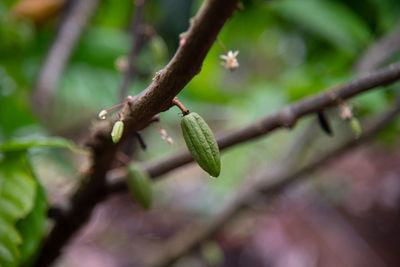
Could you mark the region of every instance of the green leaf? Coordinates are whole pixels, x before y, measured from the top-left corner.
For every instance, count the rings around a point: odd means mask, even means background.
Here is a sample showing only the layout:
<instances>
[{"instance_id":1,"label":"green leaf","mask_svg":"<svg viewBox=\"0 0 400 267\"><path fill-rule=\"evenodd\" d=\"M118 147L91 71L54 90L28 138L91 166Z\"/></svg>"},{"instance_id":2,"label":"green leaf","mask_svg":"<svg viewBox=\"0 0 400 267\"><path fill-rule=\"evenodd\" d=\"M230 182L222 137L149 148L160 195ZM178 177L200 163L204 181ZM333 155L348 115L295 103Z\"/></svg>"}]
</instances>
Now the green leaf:
<instances>
[{"instance_id":1,"label":"green leaf","mask_svg":"<svg viewBox=\"0 0 400 267\"><path fill-rule=\"evenodd\" d=\"M155 35L150 41L149 45L150 49L150 50L157 65L161 66L165 64L167 62L168 58L168 48L163 38L157 35Z\"/></svg>"},{"instance_id":2,"label":"green leaf","mask_svg":"<svg viewBox=\"0 0 400 267\"><path fill-rule=\"evenodd\" d=\"M33 207L36 191L37 184L32 172L28 161L24 152L7 152L0 164L0 250L0 266L7 267L17 266L21 255L19 247L22 243L22 237L14 225L20 220L29 214Z\"/></svg>"},{"instance_id":3,"label":"green leaf","mask_svg":"<svg viewBox=\"0 0 400 267\"><path fill-rule=\"evenodd\" d=\"M12 222L5 220L0 217L0 266L14 266L17 262L18 257L19 259L20 253L16 244L21 244L22 240L20 235L15 228Z\"/></svg>"},{"instance_id":4,"label":"green leaf","mask_svg":"<svg viewBox=\"0 0 400 267\"><path fill-rule=\"evenodd\" d=\"M30 148L65 148L70 150L74 152L85 152L85 149L79 147L74 144L70 141L65 139L56 137L42 139L18 140L14 140L8 141L0 145L0 151L4 152L13 151L22 151L26 150Z\"/></svg>"},{"instance_id":5,"label":"green leaf","mask_svg":"<svg viewBox=\"0 0 400 267\"><path fill-rule=\"evenodd\" d=\"M17 223L17 228L22 236L23 242L19 247L21 254L20 264L23 266L30 266L34 262L36 253L37 253L43 237L45 228L45 221L47 217L47 202L44 190L42 186L38 182L37 187L37 191L34 206L32 210L28 216Z\"/></svg>"},{"instance_id":6,"label":"green leaf","mask_svg":"<svg viewBox=\"0 0 400 267\"><path fill-rule=\"evenodd\" d=\"M16 99L16 97L0 95L0 126L1 130L6 137L10 137L17 129L23 126L31 125L35 123L35 119L32 114L28 107L28 105L19 99ZM12 80L12 82L8 82L13 85L15 81L10 78L5 71L0 72L1 75L0 92L4 90L10 90L10 86L4 86L4 80ZM0 68L1 71L1 65Z\"/></svg>"},{"instance_id":7,"label":"green leaf","mask_svg":"<svg viewBox=\"0 0 400 267\"><path fill-rule=\"evenodd\" d=\"M325 39L333 44L337 47L346 52L353 55L358 53L360 48L363 48L371 39L371 34L365 22L354 12L338 1L318 0L306 0L302 1L292 0L282 0L271 4L280 13L290 20L316 35Z\"/></svg>"}]
</instances>

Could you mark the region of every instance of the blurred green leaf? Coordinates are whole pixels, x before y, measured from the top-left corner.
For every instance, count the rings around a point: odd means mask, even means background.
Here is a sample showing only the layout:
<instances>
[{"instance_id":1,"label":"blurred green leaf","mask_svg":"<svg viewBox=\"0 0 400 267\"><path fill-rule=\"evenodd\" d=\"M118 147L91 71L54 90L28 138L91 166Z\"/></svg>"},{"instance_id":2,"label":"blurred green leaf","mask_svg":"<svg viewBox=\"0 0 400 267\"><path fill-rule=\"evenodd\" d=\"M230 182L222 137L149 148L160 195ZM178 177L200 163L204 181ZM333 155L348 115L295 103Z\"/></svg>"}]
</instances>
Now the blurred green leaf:
<instances>
[{"instance_id":1,"label":"blurred green leaf","mask_svg":"<svg viewBox=\"0 0 400 267\"><path fill-rule=\"evenodd\" d=\"M25 102L21 99L18 99L14 97L10 96L2 97L0 94L0 128L3 133L6 137L10 137L13 133L15 131L19 128L26 125L30 125L36 122L35 118Z\"/></svg>"},{"instance_id":2,"label":"blurred green leaf","mask_svg":"<svg viewBox=\"0 0 400 267\"><path fill-rule=\"evenodd\" d=\"M338 1L318 0L306 0L302 1L290 0L283 0L272 3L272 6L287 19L303 27L313 33L330 42L338 48L352 55L358 54L360 48L365 47L371 39L371 34L365 22L361 20L359 16L344 5Z\"/></svg>"},{"instance_id":3,"label":"blurred green leaf","mask_svg":"<svg viewBox=\"0 0 400 267\"><path fill-rule=\"evenodd\" d=\"M24 151L30 148L65 148L70 150L74 152L85 152L84 149L77 146L70 141L62 138L54 137L44 139L18 140L13 140L0 144L0 151L4 152L15 151Z\"/></svg>"},{"instance_id":4,"label":"blurred green leaf","mask_svg":"<svg viewBox=\"0 0 400 267\"><path fill-rule=\"evenodd\" d=\"M371 5L376 14L376 19L377 29L378 31L383 33L392 29L394 24L396 24L399 18L400 6L400 2L396 0L388 0L384 1L380 0L368 0L367 2Z\"/></svg>"},{"instance_id":5,"label":"blurred green leaf","mask_svg":"<svg viewBox=\"0 0 400 267\"><path fill-rule=\"evenodd\" d=\"M0 4L0 50L6 50L10 49L14 50L22 50L26 49L31 45L34 38L34 33L35 33L33 25L29 21L25 20L18 20L9 15L5 7ZM9 54L10 55L1 55L10 57L14 56Z\"/></svg>"},{"instance_id":6,"label":"blurred green leaf","mask_svg":"<svg viewBox=\"0 0 400 267\"><path fill-rule=\"evenodd\" d=\"M114 69L114 61L119 56L127 54L131 40L131 39L127 32L120 29L101 27L90 27L82 37L72 60L77 61L84 62L88 64L96 65L96 67L104 67Z\"/></svg>"},{"instance_id":7,"label":"blurred green leaf","mask_svg":"<svg viewBox=\"0 0 400 267\"><path fill-rule=\"evenodd\" d=\"M132 15L132 10L134 5L134 1L121 1L105 0L107 1L102 1L98 11L95 16L94 20L94 24L103 26L108 27L125 27L129 22Z\"/></svg>"},{"instance_id":8,"label":"blurred green leaf","mask_svg":"<svg viewBox=\"0 0 400 267\"><path fill-rule=\"evenodd\" d=\"M31 266L35 259L35 255L38 251L40 245L44 235L45 226L45 222L47 217L47 202L44 190L42 186L37 182L37 191L35 200L33 208L29 215L25 218L21 220L17 223L17 228L21 235L24 242L19 247L21 254L20 264L23 266Z\"/></svg>"},{"instance_id":9,"label":"blurred green leaf","mask_svg":"<svg viewBox=\"0 0 400 267\"><path fill-rule=\"evenodd\" d=\"M354 110L357 115L365 115L367 114L383 112L387 107L389 103L389 102L386 98L384 89L379 89L381 90L373 90L365 93L359 96L351 102L353 102L354 100L355 106L355 110Z\"/></svg>"},{"instance_id":10,"label":"blurred green leaf","mask_svg":"<svg viewBox=\"0 0 400 267\"><path fill-rule=\"evenodd\" d=\"M161 36L157 35L156 35L151 38L149 45L152 55L156 63L159 67L159 68L163 66L167 61L168 57L168 48L164 40Z\"/></svg>"},{"instance_id":11,"label":"blurred green leaf","mask_svg":"<svg viewBox=\"0 0 400 267\"><path fill-rule=\"evenodd\" d=\"M26 157L26 153L18 152L15 152L6 154L4 159L0 163L0 266L5 267L17 266L21 256L21 253L18 247L22 244L23 240L21 234L15 227L17 221L27 216L34 206L34 202L36 191L36 182Z\"/></svg>"}]
</instances>

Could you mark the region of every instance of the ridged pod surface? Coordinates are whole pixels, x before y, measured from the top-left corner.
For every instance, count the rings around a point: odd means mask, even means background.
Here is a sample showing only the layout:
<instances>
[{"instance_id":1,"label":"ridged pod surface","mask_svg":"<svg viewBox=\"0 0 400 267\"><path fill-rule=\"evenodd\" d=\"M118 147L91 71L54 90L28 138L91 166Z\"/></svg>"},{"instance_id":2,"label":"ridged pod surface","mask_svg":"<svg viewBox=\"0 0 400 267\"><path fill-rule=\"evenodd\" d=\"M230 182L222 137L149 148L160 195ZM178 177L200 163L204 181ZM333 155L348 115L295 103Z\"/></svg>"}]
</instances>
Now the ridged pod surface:
<instances>
[{"instance_id":1,"label":"ridged pod surface","mask_svg":"<svg viewBox=\"0 0 400 267\"><path fill-rule=\"evenodd\" d=\"M131 194L142 207L147 210L151 207L152 201L152 183L148 174L139 168L134 164L130 164L128 168L128 172L127 181L128 188Z\"/></svg>"},{"instance_id":2,"label":"ridged pod surface","mask_svg":"<svg viewBox=\"0 0 400 267\"><path fill-rule=\"evenodd\" d=\"M221 166L219 149L217 143L211 130L207 124L199 114L192 112L183 117L181 123L182 132L187 146L194 159L198 163L200 167L214 177L218 177L220 173Z\"/></svg>"}]
</instances>

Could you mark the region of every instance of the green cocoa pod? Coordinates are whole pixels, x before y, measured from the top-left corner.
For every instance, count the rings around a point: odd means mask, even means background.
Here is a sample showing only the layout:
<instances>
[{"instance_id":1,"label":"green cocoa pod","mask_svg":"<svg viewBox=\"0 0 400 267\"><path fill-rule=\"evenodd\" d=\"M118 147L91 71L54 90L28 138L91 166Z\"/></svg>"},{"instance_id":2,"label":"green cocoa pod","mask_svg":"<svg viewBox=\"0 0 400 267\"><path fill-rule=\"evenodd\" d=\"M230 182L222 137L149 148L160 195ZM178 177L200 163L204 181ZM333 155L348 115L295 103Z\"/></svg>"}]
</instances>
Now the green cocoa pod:
<instances>
[{"instance_id":1,"label":"green cocoa pod","mask_svg":"<svg viewBox=\"0 0 400 267\"><path fill-rule=\"evenodd\" d=\"M350 119L349 122L353 132L356 138L359 138L361 136L362 130L361 125L358 119L354 117Z\"/></svg>"},{"instance_id":2,"label":"green cocoa pod","mask_svg":"<svg viewBox=\"0 0 400 267\"><path fill-rule=\"evenodd\" d=\"M111 134L112 140L114 143L118 143L122 136L123 132L124 126L123 122L119 120L120 121L115 122L114 126L113 126Z\"/></svg>"},{"instance_id":3,"label":"green cocoa pod","mask_svg":"<svg viewBox=\"0 0 400 267\"><path fill-rule=\"evenodd\" d=\"M220 173L220 165L221 167L219 149L216 141L211 130L207 124L199 114L192 112L182 118L181 125L182 130L185 141L188 148L190 152L195 160L200 166L204 170L214 177L218 177Z\"/></svg>"},{"instance_id":4,"label":"green cocoa pod","mask_svg":"<svg viewBox=\"0 0 400 267\"><path fill-rule=\"evenodd\" d=\"M128 188L131 194L142 207L147 210L151 207L152 201L152 183L148 174L142 170L134 164L130 164L128 168L128 172L127 181Z\"/></svg>"}]
</instances>

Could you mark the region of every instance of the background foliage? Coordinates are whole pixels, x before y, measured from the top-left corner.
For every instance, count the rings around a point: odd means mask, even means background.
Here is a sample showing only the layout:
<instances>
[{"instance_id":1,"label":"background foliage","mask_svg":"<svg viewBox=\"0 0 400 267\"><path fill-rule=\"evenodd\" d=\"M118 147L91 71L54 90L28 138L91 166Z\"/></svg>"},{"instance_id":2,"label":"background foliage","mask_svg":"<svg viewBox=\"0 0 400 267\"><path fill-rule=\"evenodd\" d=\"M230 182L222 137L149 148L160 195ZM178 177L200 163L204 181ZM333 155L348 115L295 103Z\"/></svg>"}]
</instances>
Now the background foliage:
<instances>
[{"instance_id":1,"label":"background foliage","mask_svg":"<svg viewBox=\"0 0 400 267\"><path fill-rule=\"evenodd\" d=\"M130 46L129 25L134 7L131 1L104 0L73 54L56 90L55 103L48 120L42 121L31 108L34 83L46 54L54 38L60 15L39 22L28 18L18 18L15 8L19 1L3 0L0 4L0 143L0 234L0 266L12 266L31 263L45 229L47 198L52 202L60 201L69 193L87 162L87 155L64 150L42 147L75 148L70 142L46 138L56 135L72 140L79 144L85 139L99 111L118 103L121 74L115 67L115 60L127 54ZM260 118L291 102L346 81L355 76L354 65L371 44L395 28L400 12L400 2L396 0L337 0L281 0L277 1L245 0L242 9L227 23L219 37L229 50L239 50L240 68L234 72L227 71L221 66L219 57L224 51L215 43L205 60L202 70L179 95L181 102L204 117L216 133L235 128ZM171 178L157 185L156 207L167 207L171 205L198 218L217 213L258 166L266 167L281 157L307 123L302 123L291 133L281 132L272 136L230 149L222 157L222 173L219 179L210 183L207 176L196 167L173 173ZM165 65L177 49L180 33L187 29L190 17L194 16L203 2L199 0L157 0L148 2L144 20L155 29L157 35L147 42L140 55L137 74L129 89L129 94L135 95L147 86L156 72ZM171 147L162 140L153 126L143 131L143 136L148 146L148 150L135 153L135 160L141 161L160 158L184 146L179 127L180 116L177 108L161 114L161 123L177 143ZM355 100L357 116L362 120L385 110L397 94L397 84L362 95ZM346 123L338 119L337 112L333 110L330 114L335 126L335 142L317 132L316 144L327 143L332 144L351 133ZM400 124L397 123L383 135L382 139L391 144L395 142ZM385 64L399 60L399 54L394 54ZM45 185L46 195L41 184Z\"/></svg>"}]
</instances>

